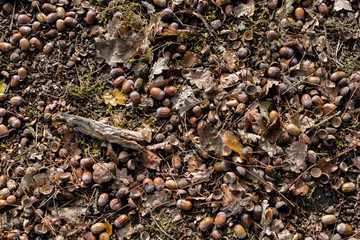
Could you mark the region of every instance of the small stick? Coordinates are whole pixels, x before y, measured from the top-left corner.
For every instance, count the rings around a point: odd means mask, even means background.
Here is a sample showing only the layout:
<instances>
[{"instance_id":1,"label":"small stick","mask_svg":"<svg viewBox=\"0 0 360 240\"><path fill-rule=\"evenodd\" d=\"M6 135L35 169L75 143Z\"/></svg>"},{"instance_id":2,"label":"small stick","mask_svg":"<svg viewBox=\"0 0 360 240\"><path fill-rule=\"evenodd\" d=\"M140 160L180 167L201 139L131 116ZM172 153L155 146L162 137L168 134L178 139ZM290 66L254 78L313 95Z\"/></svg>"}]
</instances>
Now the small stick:
<instances>
[{"instance_id":1,"label":"small stick","mask_svg":"<svg viewBox=\"0 0 360 240\"><path fill-rule=\"evenodd\" d=\"M14 16L16 5L16 1L15 1L12 14L11 19L11 21L9 29L11 32L13 23Z\"/></svg>"},{"instance_id":2,"label":"small stick","mask_svg":"<svg viewBox=\"0 0 360 240\"><path fill-rule=\"evenodd\" d=\"M341 114L341 119L343 117L346 112L347 109L350 102L358 88L357 86L356 88L353 92L347 103L345 107L345 109L342 115Z\"/></svg>"},{"instance_id":3,"label":"small stick","mask_svg":"<svg viewBox=\"0 0 360 240\"><path fill-rule=\"evenodd\" d=\"M177 240L171 236L164 230L163 229L158 223L154 217L151 211L150 214L150 215L157 226L160 230L162 232L169 238L175 240Z\"/></svg>"},{"instance_id":4,"label":"small stick","mask_svg":"<svg viewBox=\"0 0 360 240\"><path fill-rule=\"evenodd\" d=\"M304 133L307 134L315 128L330 120L335 117L339 115L340 115L341 111L338 111L338 112L331 116L325 119L312 127L307 131Z\"/></svg>"}]
</instances>

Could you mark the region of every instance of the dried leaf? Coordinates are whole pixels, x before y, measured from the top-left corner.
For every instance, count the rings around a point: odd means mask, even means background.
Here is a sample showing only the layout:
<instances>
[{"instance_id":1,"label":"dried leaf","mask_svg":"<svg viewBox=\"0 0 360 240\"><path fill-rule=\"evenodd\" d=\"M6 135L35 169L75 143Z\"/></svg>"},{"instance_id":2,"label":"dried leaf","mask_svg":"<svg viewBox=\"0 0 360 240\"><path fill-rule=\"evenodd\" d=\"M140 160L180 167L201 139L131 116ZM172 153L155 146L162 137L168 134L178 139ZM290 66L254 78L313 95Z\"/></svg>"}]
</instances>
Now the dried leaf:
<instances>
[{"instance_id":1,"label":"dried leaf","mask_svg":"<svg viewBox=\"0 0 360 240\"><path fill-rule=\"evenodd\" d=\"M225 50L223 53L223 58L227 64L227 68L228 67L230 71L233 71L236 66L236 64L239 60L237 56L233 52L229 50Z\"/></svg>"},{"instance_id":2,"label":"dried leaf","mask_svg":"<svg viewBox=\"0 0 360 240\"><path fill-rule=\"evenodd\" d=\"M0 81L0 93L4 93L6 90L6 85L4 81Z\"/></svg>"},{"instance_id":3,"label":"dried leaf","mask_svg":"<svg viewBox=\"0 0 360 240\"><path fill-rule=\"evenodd\" d=\"M96 163L93 167L93 179L96 183L100 184L104 183L109 182L114 179L114 175L111 173L110 169L111 169L115 166L113 165L117 166L113 163Z\"/></svg>"},{"instance_id":4,"label":"dried leaf","mask_svg":"<svg viewBox=\"0 0 360 240\"><path fill-rule=\"evenodd\" d=\"M198 132L200 139L199 138L200 142L202 148L210 151L214 151L220 154L222 151L224 143L221 136L217 130L209 123L205 123L199 130L198 128Z\"/></svg>"},{"instance_id":5,"label":"dried leaf","mask_svg":"<svg viewBox=\"0 0 360 240\"><path fill-rule=\"evenodd\" d=\"M107 221L105 221L105 225L106 231L109 235L112 235L112 225Z\"/></svg>"},{"instance_id":6,"label":"dried leaf","mask_svg":"<svg viewBox=\"0 0 360 240\"><path fill-rule=\"evenodd\" d=\"M260 136L256 134L245 132L244 130L238 129L238 131L237 132L240 137L241 141L245 144L247 145L252 143L255 142L257 142L260 138L261 140L261 136Z\"/></svg>"},{"instance_id":7,"label":"dried leaf","mask_svg":"<svg viewBox=\"0 0 360 240\"><path fill-rule=\"evenodd\" d=\"M242 144L236 136L235 134L229 131L226 131L223 135L223 140L226 145L227 146L232 150L236 152L241 154L243 152L243 148L244 148Z\"/></svg>"},{"instance_id":8,"label":"dried leaf","mask_svg":"<svg viewBox=\"0 0 360 240\"><path fill-rule=\"evenodd\" d=\"M109 93L104 94L103 97L105 104L109 104L113 106L121 105L125 103L127 101L128 97L125 93L120 92L119 89L115 88L111 96Z\"/></svg>"},{"instance_id":9,"label":"dried leaf","mask_svg":"<svg viewBox=\"0 0 360 240\"><path fill-rule=\"evenodd\" d=\"M84 207L78 206L73 206L71 207L63 207L58 209L57 214L58 214L58 218L65 220L67 223L71 223L78 222L80 217L85 214L85 213L87 209L85 205Z\"/></svg>"},{"instance_id":10,"label":"dried leaf","mask_svg":"<svg viewBox=\"0 0 360 240\"><path fill-rule=\"evenodd\" d=\"M117 184L119 186L124 185L128 185L134 182L134 180L132 176L130 175L128 175L127 168L122 168L121 170L117 169L116 174L116 180L115 184Z\"/></svg>"},{"instance_id":11,"label":"dried leaf","mask_svg":"<svg viewBox=\"0 0 360 240\"><path fill-rule=\"evenodd\" d=\"M305 165L305 161L307 154L307 147L306 141L303 135L300 135L299 140L291 144L290 147L285 148L285 152L287 153L286 162L288 164L290 164L285 168L287 169L294 172L299 172L303 169Z\"/></svg>"},{"instance_id":12,"label":"dried leaf","mask_svg":"<svg viewBox=\"0 0 360 240\"><path fill-rule=\"evenodd\" d=\"M353 11L352 7L350 2L346 0L335 0L334 6L334 10L336 11L340 11L344 9L344 10Z\"/></svg>"},{"instance_id":13,"label":"dried leaf","mask_svg":"<svg viewBox=\"0 0 360 240\"><path fill-rule=\"evenodd\" d=\"M296 184L295 183L294 188L293 195L296 196L300 195L304 196L308 193L309 189L308 185L300 178Z\"/></svg>"},{"instance_id":14,"label":"dried leaf","mask_svg":"<svg viewBox=\"0 0 360 240\"><path fill-rule=\"evenodd\" d=\"M186 112L193 107L201 102L200 100L196 99L193 91L191 87L187 86L181 89L180 93L173 97L172 99L173 107L177 110L178 110L181 117L183 118Z\"/></svg>"},{"instance_id":15,"label":"dried leaf","mask_svg":"<svg viewBox=\"0 0 360 240\"><path fill-rule=\"evenodd\" d=\"M192 85L196 85L199 89L207 89L212 86L214 85L214 79L211 74L211 72L200 67L201 68L196 68L196 70L194 71L184 71L182 75L188 80L190 80L190 82Z\"/></svg>"},{"instance_id":16,"label":"dried leaf","mask_svg":"<svg viewBox=\"0 0 360 240\"><path fill-rule=\"evenodd\" d=\"M234 85L240 81L240 77L239 76L240 72L235 72L237 73L227 74L222 74L220 77L220 84L222 88L226 88L234 86Z\"/></svg>"},{"instance_id":17,"label":"dried leaf","mask_svg":"<svg viewBox=\"0 0 360 240\"><path fill-rule=\"evenodd\" d=\"M152 81L154 79L155 75L159 75L163 73L163 71L165 71L169 69L168 64L170 59L168 58L170 57L164 57L160 58L155 62L150 71L149 80L150 81Z\"/></svg>"},{"instance_id":18,"label":"dried leaf","mask_svg":"<svg viewBox=\"0 0 360 240\"><path fill-rule=\"evenodd\" d=\"M189 68L193 67L197 64L199 59L198 58L196 54L192 52L186 52L183 57L181 65L184 67L188 67Z\"/></svg>"},{"instance_id":19,"label":"dried leaf","mask_svg":"<svg viewBox=\"0 0 360 240\"><path fill-rule=\"evenodd\" d=\"M253 16L253 15L255 11L255 1L253 0L248 0L246 4L241 3L237 5L234 9L234 15L236 18L245 17L249 17Z\"/></svg>"},{"instance_id":20,"label":"dried leaf","mask_svg":"<svg viewBox=\"0 0 360 240\"><path fill-rule=\"evenodd\" d=\"M159 171L160 169L159 164L160 166L161 159L157 154L151 151L147 150L143 152L141 156L141 163L147 168L153 169Z\"/></svg>"}]
</instances>

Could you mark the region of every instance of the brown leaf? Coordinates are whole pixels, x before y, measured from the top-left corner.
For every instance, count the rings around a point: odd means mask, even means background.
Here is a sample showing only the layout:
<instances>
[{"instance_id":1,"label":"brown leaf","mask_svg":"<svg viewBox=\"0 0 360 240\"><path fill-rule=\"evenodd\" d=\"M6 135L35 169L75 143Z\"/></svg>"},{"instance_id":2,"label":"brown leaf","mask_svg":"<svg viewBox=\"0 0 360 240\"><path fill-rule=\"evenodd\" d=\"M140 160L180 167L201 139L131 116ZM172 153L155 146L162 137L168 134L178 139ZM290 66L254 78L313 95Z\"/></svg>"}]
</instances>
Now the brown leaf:
<instances>
[{"instance_id":1,"label":"brown leaf","mask_svg":"<svg viewBox=\"0 0 360 240\"><path fill-rule=\"evenodd\" d=\"M110 170L111 169L113 168L113 164L115 163L98 163L93 166L93 179L96 183L100 184L104 183L109 182L114 179L114 176Z\"/></svg>"},{"instance_id":2,"label":"brown leaf","mask_svg":"<svg viewBox=\"0 0 360 240\"><path fill-rule=\"evenodd\" d=\"M188 67L191 68L195 66L198 62L198 59L196 54L192 52L186 52L184 55L182 62L182 64L180 64L184 67Z\"/></svg>"},{"instance_id":3,"label":"brown leaf","mask_svg":"<svg viewBox=\"0 0 360 240\"><path fill-rule=\"evenodd\" d=\"M147 168L153 169L159 171L160 169L159 164L160 166L161 159L157 154L151 151L147 150L143 152L141 156L141 163Z\"/></svg>"},{"instance_id":4,"label":"brown leaf","mask_svg":"<svg viewBox=\"0 0 360 240\"><path fill-rule=\"evenodd\" d=\"M304 196L308 193L309 189L308 185L300 178L296 184L295 183L293 194L295 196L301 195Z\"/></svg>"},{"instance_id":5,"label":"brown leaf","mask_svg":"<svg viewBox=\"0 0 360 240\"><path fill-rule=\"evenodd\" d=\"M352 7L350 2L346 0L335 0L334 9L336 11L340 11L344 9L344 10L353 11Z\"/></svg>"},{"instance_id":6,"label":"brown leaf","mask_svg":"<svg viewBox=\"0 0 360 240\"><path fill-rule=\"evenodd\" d=\"M285 152L287 153L286 161L288 165L289 164L286 168L294 172L299 172L303 169L305 165L305 161L307 154L307 146L306 141L303 135L300 135L299 140L300 141L293 142L290 146L290 147L285 148Z\"/></svg>"}]
</instances>

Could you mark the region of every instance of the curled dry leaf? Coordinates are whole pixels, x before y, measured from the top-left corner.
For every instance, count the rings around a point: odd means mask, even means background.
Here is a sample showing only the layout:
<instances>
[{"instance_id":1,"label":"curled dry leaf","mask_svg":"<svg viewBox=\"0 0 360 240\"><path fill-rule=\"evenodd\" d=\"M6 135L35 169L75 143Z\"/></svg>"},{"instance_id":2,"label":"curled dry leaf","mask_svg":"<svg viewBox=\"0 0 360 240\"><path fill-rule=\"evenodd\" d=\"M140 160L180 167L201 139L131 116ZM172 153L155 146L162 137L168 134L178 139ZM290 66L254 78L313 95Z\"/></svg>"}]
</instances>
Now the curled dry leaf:
<instances>
[{"instance_id":1,"label":"curled dry leaf","mask_svg":"<svg viewBox=\"0 0 360 240\"><path fill-rule=\"evenodd\" d=\"M352 11L353 11L352 7L350 2L346 0L335 0L334 6L334 10L337 11L345 10Z\"/></svg>"},{"instance_id":2,"label":"curled dry leaf","mask_svg":"<svg viewBox=\"0 0 360 240\"><path fill-rule=\"evenodd\" d=\"M153 169L159 171L160 169L159 164L160 166L161 159L157 154L151 151L147 150L143 152L141 156L141 163L147 168Z\"/></svg>"},{"instance_id":3,"label":"curled dry leaf","mask_svg":"<svg viewBox=\"0 0 360 240\"><path fill-rule=\"evenodd\" d=\"M222 88L228 88L233 86L240 81L240 72L235 72L237 73L227 74L222 74L220 77L220 84Z\"/></svg>"},{"instance_id":4,"label":"curled dry leaf","mask_svg":"<svg viewBox=\"0 0 360 240\"><path fill-rule=\"evenodd\" d=\"M182 88L179 94L178 94L172 98L173 107L177 110L182 118L184 117L185 113L193 107L201 102L200 100L196 99L193 91L191 87L187 86Z\"/></svg>"},{"instance_id":5,"label":"curled dry leaf","mask_svg":"<svg viewBox=\"0 0 360 240\"><path fill-rule=\"evenodd\" d=\"M235 134L229 131L226 131L223 135L223 140L226 145L227 146L233 151L234 151L241 154L243 151L243 145L240 141Z\"/></svg>"},{"instance_id":6,"label":"curled dry leaf","mask_svg":"<svg viewBox=\"0 0 360 240\"><path fill-rule=\"evenodd\" d=\"M157 74L158 75L159 75L163 73L163 71L165 71L169 69L168 64L170 60L170 58L168 57L162 57L157 60L151 68L149 78L149 82L151 82Z\"/></svg>"},{"instance_id":7,"label":"curled dry leaf","mask_svg":"<svg viewBox=\"0 0 360 240\"><path fill-rule=\"evenodd\" d=\"M114 175L111 173L110 169L113 168L114 163L96 163L93 167L93 179L96 183L100 184L104 183L109 182L114 179Z\"/></svg>"},{"instance_id":8,"label":"curled dry leaf","mask_svg":"<svg viewBox=\"0 0 360 240\"><path fill-rule=\"evenodd\" d=\"M121 105L125 103L126 100L127 102L128 96L124 93L120 92L119 89L115 88L112 94L112 95L108 93L104 94L103 97L105 104L109 105L109 104L113 106Z\"/></svg>"},{"instance_id":9,"label":"curled dry leaf","mask_svg":"<svg viewBox=\"0 0 360 240\"><path fill-rule=\"evenodd\" d=\"M308 193L309 189L308 185L300 178L296 184L294 185L293 194L295 196L301 195L304 196Z\"/></svg>"},{"instance_id":10,"label":"curled dry leaf","mask_svg":"<svg viewBox=\"0 0 360 240\"><path fill-rule=\"evenodd\" d=\"M302 170L303 169L305 165L305 160L307 155L307 151L308 145L307 147L306 141L303 135L300 135L299 140L291 144L290 147L285 148L285 151L287 154L285 161L287 165L285 168L289 170L294 172L298 172Z\"/></svg>"},{"instance_id":11,"label":"curled dry leaf","mask_svg":"<svg viewBox=\"0 0 360 240\"><path fill-rule=\"evenodd\" d=\"M87 210L85 205L84 207L78 206L72 206L70 207L65 207L59 208L57 212L58 216L58 218L64 220L68 223L74 223L79 221L79 217L83 216Z\"/></svg>"},{"instance_id":12,"label":"curled dry leaf","mask_svg":"<svg viewBox=\"0 0 360 240\"><path fill-rule=\"evenodd\" d=\"M196 54L192 52L186 52L184 55L181 65L184 67L189 67L189 68L193 67L197 64L199 60Z\"/></svg>"},{"instance_id":13,"label":"curled dry leaf","mask_svg":"<svg viewBox=\"0 0 360 240\"><path fill-rule=\"evenodd\" d=\"M236 64L239 60L237 56L231 51L229 50L225 50L223 53L223 58L225 61L230 71L233 71L236 66Z\"/></svg>"},{"instance_id":14,"label":"curled dry leaf","mask_svg":"<svg viewBox=\"0 0 360 240\"><path fill-rule=\"evenodd\" d=\"M255 1L253 0L248 0L246 4L241 3L237 5L234 9L234 15L236 18L245 17L249 17L253 16L253 15L255 11Z\"/></svg>"}]
</instances>

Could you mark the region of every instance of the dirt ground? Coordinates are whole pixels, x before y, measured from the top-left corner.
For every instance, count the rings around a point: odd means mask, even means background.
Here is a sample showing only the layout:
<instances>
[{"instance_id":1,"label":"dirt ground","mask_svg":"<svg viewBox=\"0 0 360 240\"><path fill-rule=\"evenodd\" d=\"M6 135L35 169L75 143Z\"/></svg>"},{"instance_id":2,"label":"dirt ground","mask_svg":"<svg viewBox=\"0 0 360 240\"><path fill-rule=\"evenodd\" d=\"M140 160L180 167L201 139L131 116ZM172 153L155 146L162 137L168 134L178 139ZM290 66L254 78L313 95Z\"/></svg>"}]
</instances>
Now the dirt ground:
<instances>
[{"instance_id":1,"label":"dirt ground","mask_svg":"<svg viewBox=\"0 0 360 240\"><path fill-rule=\"evenodd\" d=\"M201 0L92 0L0 1L0 239L231 239L292 240L360 239L359 205L360 159L357 154L359 144L360 55L359 0L271 0L267 1Z\"/></svg>"}]
</instances>

